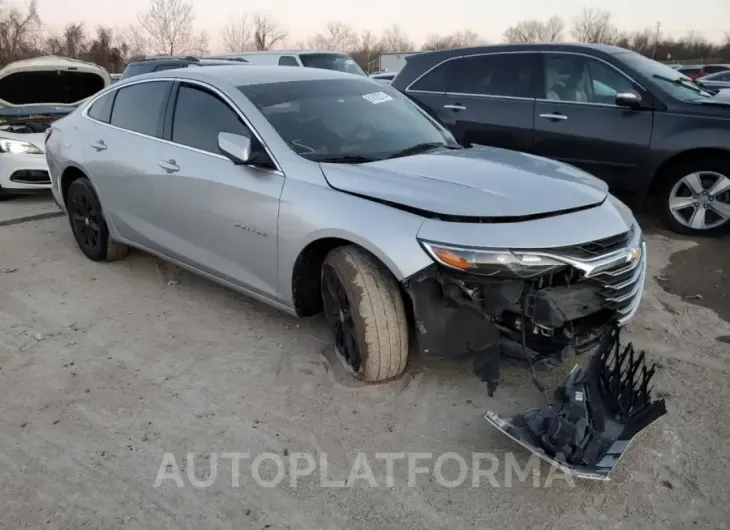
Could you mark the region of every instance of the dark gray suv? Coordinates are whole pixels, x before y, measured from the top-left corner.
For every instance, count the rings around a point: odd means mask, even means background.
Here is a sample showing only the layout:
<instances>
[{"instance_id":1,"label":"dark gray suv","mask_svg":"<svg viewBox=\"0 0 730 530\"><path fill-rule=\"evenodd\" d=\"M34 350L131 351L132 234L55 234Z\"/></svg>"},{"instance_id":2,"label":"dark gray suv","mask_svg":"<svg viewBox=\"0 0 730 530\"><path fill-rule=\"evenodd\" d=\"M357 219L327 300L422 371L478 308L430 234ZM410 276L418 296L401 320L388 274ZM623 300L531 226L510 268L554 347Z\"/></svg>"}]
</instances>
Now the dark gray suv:
<instances>
[{"instance_id":1,"label":"dark gray suv","mask_svg":"<svg viewBox=\"0 0 730 530\"><path fill-rule=\"evenodd\" d=\"M230 65L232 62L237 63L245 64L248 62L242 59L202 59L192 56L152 56L130 63L123 72L119 80L121 81L127 78L143 74L166 70L189 67L221 65Z\"/></svg>"},{"instance_id":2,"label":"dark gray suv","mask_svg":"<svg viewBox=\"0 0 730 530\"><path fill-rule=\"evenodd\" d=\"M562 43L538 43L489 46L430 52L411 56L391 85L411 98L450 129L460 143L501 147L555 159L582 168L607 182L614 193L638 205L647 197L653 197L662 221L676 233L711 235L730 231L730 96L721 91L706 89L675 69L628 50L612 46Z\"/></svg>"}]
</instances>

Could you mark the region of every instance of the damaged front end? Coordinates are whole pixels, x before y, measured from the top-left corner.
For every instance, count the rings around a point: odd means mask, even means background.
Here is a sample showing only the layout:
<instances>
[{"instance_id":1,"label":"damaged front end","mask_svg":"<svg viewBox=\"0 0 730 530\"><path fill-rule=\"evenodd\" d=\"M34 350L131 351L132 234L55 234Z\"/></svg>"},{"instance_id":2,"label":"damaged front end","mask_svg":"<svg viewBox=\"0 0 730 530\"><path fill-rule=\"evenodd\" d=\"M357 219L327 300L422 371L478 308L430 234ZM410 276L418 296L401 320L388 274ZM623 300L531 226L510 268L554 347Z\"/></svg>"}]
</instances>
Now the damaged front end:
<instances>
[{"instance_id":1,"label":"damaged front end","mask_svg":"<svg viewBox=\"0 0 730 530\"><path fill-rule=\"evenodd\" d=\"M533 250L494 250L448 246L439 243L421 242L436 263L402 282L411 299L418 346L423 356L474 356L475 371L487 384L490 397L498 385L500 358L506 357L537 365L558 365L569 350L581 353L593 348L601 338L606 325L615 321L622 324L631 318L637 309L643 288L646 267L644 242L639 229L635 226L626 232L604 239L570 247Z\"/></svg>"},{"instance_id":2,"label":"damaged front end","mask_svg":"<svg viewBox=\"0 0 730 530\"><path fill-rule=\"evenodd\" d=\"M585 478L606 479L632 438L666 412L663 401L652 402L649 385L655 370L644 367L644 353L636 354L631 344L622 349L619 343L620 327L633 317L640 301L646 272L646 245L637 226L625 233L573 247L532 250L492 250L451 246L421 241L436 263L402 282L412 302L414 324L419 350L423 356L473 356L475 373L487 384L488 396L492 396L500 380L500 360L505 357L525 362L531 367L536 385L542 390L533 369L560 364L571 349L578 354L597 348L586 369L576 366L547 408L530 410L507 421L490 411L485 419L528 449L574 475Z\"/></svg>"},{"instance_id":3,"label":"damaged front end","mask_svg":"<svg viewBox=\"0 0 730 530\"><path fill-rule=\"evenodd\" d=\"M667 412L664 400L653 401L651 383L656 367L646 368L644 351L637 354L631 343L622 349L619 341L620 328L614 325L603 337L596 352L585 369L579 366L575 367L564 384L556 389L552 402L545 407L531 409L508 420L490 411L485 417L489 423L532 452L570 475L584 479L607 480L634 437Z\"/></svg>"}]
</instances>

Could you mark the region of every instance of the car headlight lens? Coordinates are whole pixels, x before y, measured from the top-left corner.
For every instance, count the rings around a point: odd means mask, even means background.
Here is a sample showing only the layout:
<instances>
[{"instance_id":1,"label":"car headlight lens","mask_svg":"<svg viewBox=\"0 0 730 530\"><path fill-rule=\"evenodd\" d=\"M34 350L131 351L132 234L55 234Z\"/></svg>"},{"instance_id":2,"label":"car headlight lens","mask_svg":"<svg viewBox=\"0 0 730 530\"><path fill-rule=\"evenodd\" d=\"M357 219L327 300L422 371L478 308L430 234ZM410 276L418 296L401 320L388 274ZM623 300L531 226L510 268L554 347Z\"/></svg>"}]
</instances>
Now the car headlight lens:
<instances>
[{"instance_id":1,"label":"car headlight lens","mask_svg":"<svg viewBox=\"0 0 730 530\"><path fill-rule=\"evenodd\" d=\"M32 144L24 141L2 138L0 138L0 153L21 154L44 154L39 148Z\"/></svg>"},{"instance_id":2,"label":"car headlight lens","mask_svg":"<svg viewBox=\"0 0 730 530\"><path fill-rule=\"evenodd\" d=\"M568 267L566 263L547 257L528 252L521 252L516 250L487 249L459 247L432 242L420 241L422 245L435 261L450 268L481 275L527 279L555 272Z\"/></svg>"}]
</instances>

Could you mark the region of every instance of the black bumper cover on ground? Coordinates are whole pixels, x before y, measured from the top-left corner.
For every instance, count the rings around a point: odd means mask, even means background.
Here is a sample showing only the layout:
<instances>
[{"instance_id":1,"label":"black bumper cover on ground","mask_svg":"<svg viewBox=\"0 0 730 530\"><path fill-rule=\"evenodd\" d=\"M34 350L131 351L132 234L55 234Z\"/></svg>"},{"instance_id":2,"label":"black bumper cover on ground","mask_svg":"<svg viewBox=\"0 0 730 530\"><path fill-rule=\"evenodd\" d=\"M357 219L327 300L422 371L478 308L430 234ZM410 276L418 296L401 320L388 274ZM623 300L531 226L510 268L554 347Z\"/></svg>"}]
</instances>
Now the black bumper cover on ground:
<instances>
[{"instance_id":1,"label":"black bumper cover on ground","mask_svg":"<svg viewBox=\"0 0 730 530\"><path fill-rule=\"evenodd\" d=\"M588 479L607 480L634 437L666 413L664 400L652 401L650 384L655 372L655 367L647 368L643 351L637 354L631 343L622 349L619 342L620 328L616 326L605 333L587 368L576 366L567 378L564 384L556 389L552 403L546 407L531 409L509 419L504 419L491 411L485 416L488 422L533 453L555 465L571 476Z\"/></svg>"}]
</instances>

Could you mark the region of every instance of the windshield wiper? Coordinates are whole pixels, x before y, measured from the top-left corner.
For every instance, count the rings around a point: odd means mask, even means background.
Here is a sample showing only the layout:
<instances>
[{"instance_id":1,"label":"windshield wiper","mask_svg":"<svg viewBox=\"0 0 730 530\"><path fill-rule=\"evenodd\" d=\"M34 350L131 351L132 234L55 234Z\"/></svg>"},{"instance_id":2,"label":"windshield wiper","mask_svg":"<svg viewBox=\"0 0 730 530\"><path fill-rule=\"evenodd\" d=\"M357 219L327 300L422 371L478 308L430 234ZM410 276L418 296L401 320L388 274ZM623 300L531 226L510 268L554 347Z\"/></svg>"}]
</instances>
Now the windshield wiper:
<instances>
[{"instance_id":1,"label":"windshield wiper","mask_svg":"<svg viewBox=\"0 0 730 530\"><path fill-rule=\"evenodd\" d=\"M385 158L390 159L400 157L418 154L433 149L440 147L451 149L456 149L460 148L460 147L438 142L428 142L414 145L396 152Z\"/></svg>"},{"instance_id":2,"label":"windshield wiper","mask_svg":"<svg viewBox=\"0 0 730 530\"><path fill-rule=\"evenodd\" d=\"M380 159L375 158L362 156L358 155L327 155L322 158L316 157L311 158L312 160L317 162L332 163L336 163L353 164L362 163L373 162Z\"/></svg>"},{"instance_id":3,"label":"windshield wiper","mask_svg":"<svg viewBox=\"0 0 730 530\"><path fill-rule=\"evenodd\" d=\"M654 74L652 77L672 84L685 87L699 94L706 93L708 92L706 90L696 83L688 79L681 78L681 77L673 79L658 74Z\"/></svg>"}]
</instances>

